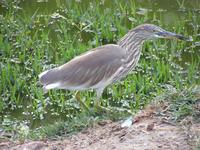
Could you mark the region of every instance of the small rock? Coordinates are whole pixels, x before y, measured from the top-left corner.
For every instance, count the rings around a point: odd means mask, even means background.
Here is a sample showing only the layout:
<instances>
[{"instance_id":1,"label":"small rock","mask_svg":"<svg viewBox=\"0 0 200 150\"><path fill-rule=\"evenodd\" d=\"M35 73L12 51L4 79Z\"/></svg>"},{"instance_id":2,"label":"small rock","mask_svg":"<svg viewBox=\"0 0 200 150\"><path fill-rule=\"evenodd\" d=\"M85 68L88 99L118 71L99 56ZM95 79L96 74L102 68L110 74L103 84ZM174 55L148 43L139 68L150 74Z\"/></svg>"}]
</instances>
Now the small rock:
<instances>
[{"instance_id":1,"label":"small rock","mask_svg":"<svg viewBox=\"0 0 200 150\"><path fill-rule=\"evenodd\" d=\"M104 120L106 121L102 121L98 122L98 125L102 126L106 126L105 125L113 122L110 120Z\"/></svg>"},{"instance_id":2,"label":"small rock","mask_svg":"<svg viewBox=\"0 0 200 150\"><path fill-rule=\"evenodd\" d=\"M152 131L154 127L154 123L150 123L152 124L148 124L146 130L148 131Z\"/></svg>"},{"instance_id":3,"label":"small rock","mask_svg":"<svg viewBox=\"0 0 200 150\"><path fill-rule=\"evenodd\" d=\"M132 117L130 117L124 121L121 125L122 128L126 127L130 127L132 125L133 121Z\"/></svg>"}]
</instances>

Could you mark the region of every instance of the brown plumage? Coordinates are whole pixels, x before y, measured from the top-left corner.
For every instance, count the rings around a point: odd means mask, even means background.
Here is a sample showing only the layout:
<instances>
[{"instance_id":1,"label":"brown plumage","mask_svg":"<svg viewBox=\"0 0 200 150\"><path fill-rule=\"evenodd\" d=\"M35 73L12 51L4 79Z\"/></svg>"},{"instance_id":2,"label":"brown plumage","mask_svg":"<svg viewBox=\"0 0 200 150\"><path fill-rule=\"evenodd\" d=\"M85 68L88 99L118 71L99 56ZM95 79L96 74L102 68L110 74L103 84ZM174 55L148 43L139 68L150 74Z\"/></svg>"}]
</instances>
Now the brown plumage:
<instances>
[{"instance_id":1,"label":"brown plumage","mask_svg":"<svg viewBox=\"0 0 200 150\"><path fill-rule=\"evenodd\" d=\"M67 63L59 67L50 70L40 77L40 83L47 87L47 89L52 87L47 85L51 85L53 83L60 83L59 88L62 89L80 90L84 89L99 88L97 84L104 80L108 81L108 80L112 81L112 75L122 66L124 62L123 61L125 57L125 53L124 49L123 49L117 45L112 44L108 44L108 45L98 47L87 52L81 55L76 57Z\"/></svg>"},{"instance_id":2,"label":"brown plumage","mask_svg":"<svg viewBox=\"0 0 200 150\"><path fill-rule=\"evenodd\" d=\"M59 67L54 68L44 72L39 75L40 82L43 86L45 91L55 88L58 89L81 90L93 89L97 91L98 100L99 99L105 87L117 81L128 74L128 72L135 68L139 60L141 52L143 42L146 40L156 38L171 38L186 39L182 36L166 31L159 27L154 25L149 24L145 24L137 27L131 30L116 44L109 44L95 48L81 55L76 57L67 63Z\"/></svg>"}]
</instances>

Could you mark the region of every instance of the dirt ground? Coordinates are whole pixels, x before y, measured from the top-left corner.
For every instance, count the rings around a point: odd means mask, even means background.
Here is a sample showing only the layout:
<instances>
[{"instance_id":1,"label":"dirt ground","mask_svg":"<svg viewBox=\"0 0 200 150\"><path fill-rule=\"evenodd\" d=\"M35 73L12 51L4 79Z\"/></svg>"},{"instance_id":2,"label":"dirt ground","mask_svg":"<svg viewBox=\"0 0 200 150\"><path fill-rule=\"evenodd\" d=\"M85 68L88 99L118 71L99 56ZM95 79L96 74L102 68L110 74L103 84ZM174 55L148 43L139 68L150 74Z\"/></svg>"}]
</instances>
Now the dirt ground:
<instances>
[{"instance_id":1,"label":"dirt ground","mask_svg":"<svg viewBox=\"0 0 200 150\"><path fill-rule=\"evenodd\" d=\"M167 104L152 104L140 112L131 120L133 124L128 127L122 127L122 122L113 122L109 120L104 121L100 122L93 127L86 129L79 133L70 137L59 140L32 141L28 141L24 143L20 144L8 142L0 143L0 150L183 150L200 149L199 145L200 139L200 123L194 123L193 118L189 117L185 118L182 122L176 124L169 121L171 115L168 109Z\"/></svg>"}]
</instances>

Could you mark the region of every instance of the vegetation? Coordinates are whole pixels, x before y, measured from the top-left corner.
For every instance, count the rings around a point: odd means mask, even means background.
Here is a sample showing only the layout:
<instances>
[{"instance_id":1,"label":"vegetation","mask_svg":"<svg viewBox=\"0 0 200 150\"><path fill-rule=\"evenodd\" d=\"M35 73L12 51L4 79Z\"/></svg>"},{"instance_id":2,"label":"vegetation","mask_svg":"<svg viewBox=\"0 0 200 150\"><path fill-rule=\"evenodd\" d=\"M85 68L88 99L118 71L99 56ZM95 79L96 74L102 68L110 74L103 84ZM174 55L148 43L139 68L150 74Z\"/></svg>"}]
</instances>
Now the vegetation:
<instances>
[{"instance_id":1,"label":"vegetation","mask_svg":"<svg viewBox=\"0 0 200 150\"><path fill-rule=\"evenodd\" d=\"M130 29L138 25L146 22L156 24L171 31L183 34L186 36L192 36L193 42L162 40L146 42L143 48L143 52L138 66L127 78L120 82L107 88L103 95L102 105L120 107L135 112L152 101L156 97L165 93L169 88L178 94L172 95L164 95L172 98L173 102L173 109L175 113L175 120L177 120L191 114L197 117L198 110L193 109L193 105L198 103L199 97L195 97L192 92L195 87L200 84L200 69L199 30L200 17L197 17L200 13L198 9L191 9L188 4L180 3L179 1L175 2L179 10L172 24L168 24L165 20L166 10L160 9L153 10L142 8L142 4L131 1L116 1L108 2L104 1L98 2L80 1L64 3L58 0L54 2L32 2L33 9L24 1L0 1L0 85L0 132L4 133L3 138L42 138L48 136L63 135L63 132L70 133L81 129L92 124L91 122L106 118L119 119L126 114L115 115L107 114L103 116L100 114L89 114L81 110L79 105L74 99L74 92L62 90L53 90L45 95L38 83L38 74L45 70L62 64L68 61L74 57L94 47L108 43L114 43L126 33ZM82 98L91 109L96 95L91 91L81 92ZM49 7L44 6L49 3Z\"/></svg>"}]
</instances>

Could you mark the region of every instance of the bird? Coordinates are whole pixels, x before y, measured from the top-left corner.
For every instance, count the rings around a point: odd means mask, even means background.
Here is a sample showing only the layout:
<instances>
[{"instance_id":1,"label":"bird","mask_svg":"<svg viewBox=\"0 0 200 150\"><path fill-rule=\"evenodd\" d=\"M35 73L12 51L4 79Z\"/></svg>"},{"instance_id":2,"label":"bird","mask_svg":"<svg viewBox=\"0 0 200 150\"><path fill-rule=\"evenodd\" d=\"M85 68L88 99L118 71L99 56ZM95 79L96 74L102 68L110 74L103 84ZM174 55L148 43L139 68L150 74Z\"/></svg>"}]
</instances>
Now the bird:
<instances>
[{"instance_id":1,"label":"bird","mask_svg":"<svg viewBox=\"0 0 200 150\"><path fill-rule=\"evenodd\" d=\"M115 44L108 44L97 47L90 50L74 58L68 62L62 65L46 71L42 72L39 76L39 81L42 85L45 92L51 89L60 89L73 90L78 91L76 94L76 98L84 108L89 109L80 98L79 91L88 90L92 89L96 91L97 98L94 103L99 107L99 101L105 88L110 85L120 80L128 75L130 71L134 69L138 63L141 53L143 44L146 40L162 38L171 39L187 40L187 38L182 35L167 31L156 25L152 24L142 24L130 30Z\"/></svg>"}]
</instances>

